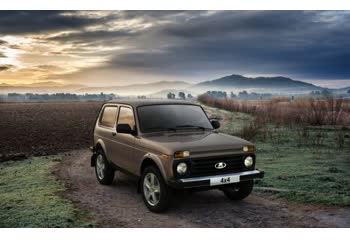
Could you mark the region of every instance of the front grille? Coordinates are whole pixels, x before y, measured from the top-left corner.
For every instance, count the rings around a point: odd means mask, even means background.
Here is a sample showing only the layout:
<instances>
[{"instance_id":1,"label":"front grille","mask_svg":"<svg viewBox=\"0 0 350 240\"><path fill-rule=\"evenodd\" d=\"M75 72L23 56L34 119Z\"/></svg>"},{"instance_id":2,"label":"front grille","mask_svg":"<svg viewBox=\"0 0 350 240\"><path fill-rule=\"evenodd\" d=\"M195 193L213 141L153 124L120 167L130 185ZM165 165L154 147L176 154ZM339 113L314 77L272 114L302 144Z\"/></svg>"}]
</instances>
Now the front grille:
<instances>
[{"instance_id":1,"label":"front grille","mask_svg":"<svg viewBox=\"0 0 350 240\"><path fill-rule=\"evenodd\" d=\"M189 174L185 177L198 177L216 175L239 172L249 170L244 166L243 159L247 156L239 155L231 155L227 156L208 157L204 158L195 158L190 160L190 169ZM222 162L226 163L226 167L222 169L219 169L215 168L215 164L219 163Z\"/></svg>"}]
</instances>

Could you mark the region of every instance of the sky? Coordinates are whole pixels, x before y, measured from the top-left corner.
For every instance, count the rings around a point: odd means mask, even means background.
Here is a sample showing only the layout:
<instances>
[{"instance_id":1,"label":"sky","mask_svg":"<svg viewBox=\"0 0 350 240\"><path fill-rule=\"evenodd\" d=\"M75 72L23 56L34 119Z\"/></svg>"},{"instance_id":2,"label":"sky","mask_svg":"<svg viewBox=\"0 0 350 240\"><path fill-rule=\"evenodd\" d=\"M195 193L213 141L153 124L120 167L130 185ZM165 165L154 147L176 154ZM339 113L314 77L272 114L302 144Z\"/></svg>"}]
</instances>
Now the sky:
<instances>
[{"instance_id":1,"label":"sky","mask_svg":"<svg viewBox=\"0 0 350 240\"><path fill-rule=\"evenodd\" d=\"M113 86L162 81L185 81L194 83L213 79L232 74L239 74L247 76L284 76L329 87L341 87L350 86L350 11L345 11L0 11L0 84L28 84L40 82L53 81L68 84L81 84L91 86Z\"/></svg>"}]
</instances>

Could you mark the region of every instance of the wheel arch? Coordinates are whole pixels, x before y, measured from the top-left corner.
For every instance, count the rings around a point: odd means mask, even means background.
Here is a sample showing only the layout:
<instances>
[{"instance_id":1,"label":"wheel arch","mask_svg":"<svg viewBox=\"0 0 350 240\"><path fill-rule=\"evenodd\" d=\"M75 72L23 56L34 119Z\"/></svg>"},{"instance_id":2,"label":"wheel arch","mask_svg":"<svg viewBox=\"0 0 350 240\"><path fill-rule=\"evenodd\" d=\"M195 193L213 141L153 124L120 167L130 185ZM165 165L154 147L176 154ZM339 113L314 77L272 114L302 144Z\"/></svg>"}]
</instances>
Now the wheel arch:
<instances>
[{"instance_id":1,"label":"wheel arch","mask_svg":"<svg viewBox=\"0 0 350 240\"><path fill-rule=\"evenodd\" d=\"M100 150L102 150L106 155L106 148L104 142L100 139L99 138L96 142L95 146L94 147L93 154L91 158L91 165L93 168L96 164L97 151ZM108 159L107 160L108 162Z\"/></svg>"},{"instance_id":2,"label":"wheel arch","mask_svg":"<svg viewBox=\"0 0 350 240\"><path fill-rule=\"evenodd\" d=\"M146 154L144 157L140 166L139 173L141 177L142 175L142 174L146 167L152 165L158 168L165 181L167 181L167 175L164 167L159 158L160 157L154 156L153 156L150 154Z\"/></svg>"}]
</instances>

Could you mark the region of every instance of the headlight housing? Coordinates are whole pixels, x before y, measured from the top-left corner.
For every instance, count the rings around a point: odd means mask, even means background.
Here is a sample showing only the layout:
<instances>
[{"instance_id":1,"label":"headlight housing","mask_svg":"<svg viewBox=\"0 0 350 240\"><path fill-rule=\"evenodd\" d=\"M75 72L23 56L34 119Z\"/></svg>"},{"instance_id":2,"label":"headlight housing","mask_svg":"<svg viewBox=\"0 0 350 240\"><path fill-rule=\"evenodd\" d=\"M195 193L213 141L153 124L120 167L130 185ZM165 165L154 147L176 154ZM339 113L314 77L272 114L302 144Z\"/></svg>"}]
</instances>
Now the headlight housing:
<instances>
[{"instance_id":1,"label":"headlight housing","mask_svg":"<svg viewBox=\"0 0 350 240\"><path fill-rule=\"evenodd\" d=\"M188 166L187 165L185 162L181 162L177 165L176 169L178 174L183 175L187 173Z\"/></svg>"},{"instance_id":2,"label":"headlight housing","mask_svg":"<svg viewBox=\"0 0 350 240\"><path fill-rule=\"evenodd\" d=\"M254 161L253 157L249 156L248 156L244 159L244 163L245 167L249 168L253 166L254 162Z\"/></svg>"}]
</instances>

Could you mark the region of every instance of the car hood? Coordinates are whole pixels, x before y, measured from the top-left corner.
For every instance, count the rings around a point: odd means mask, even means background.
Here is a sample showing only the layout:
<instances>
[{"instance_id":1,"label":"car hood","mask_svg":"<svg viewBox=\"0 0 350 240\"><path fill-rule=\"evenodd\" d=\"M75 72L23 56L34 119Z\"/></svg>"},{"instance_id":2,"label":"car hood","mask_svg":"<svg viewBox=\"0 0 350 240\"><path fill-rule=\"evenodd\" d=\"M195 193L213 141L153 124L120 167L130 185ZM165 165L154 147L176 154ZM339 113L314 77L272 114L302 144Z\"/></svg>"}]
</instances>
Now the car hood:
<instances>
[{"instance_id":1,"label":"car hood","mask_svg":"<svg viewBox=\"0 0 350 240\"><path fill-rule=\"evenodd\" d=\"M153 135L143 136L141 142L144 148L154 149L163 153L172 154L177 151L187 150L191 152L191 156L197 155L210 154L219 154L237 152L241 152L244 145L250 145L254 145L253 144L243 139L233 136L216 132L217 131L197 131L195 132L190 132L168 133Z\"/></svg>"}]
</instances>

